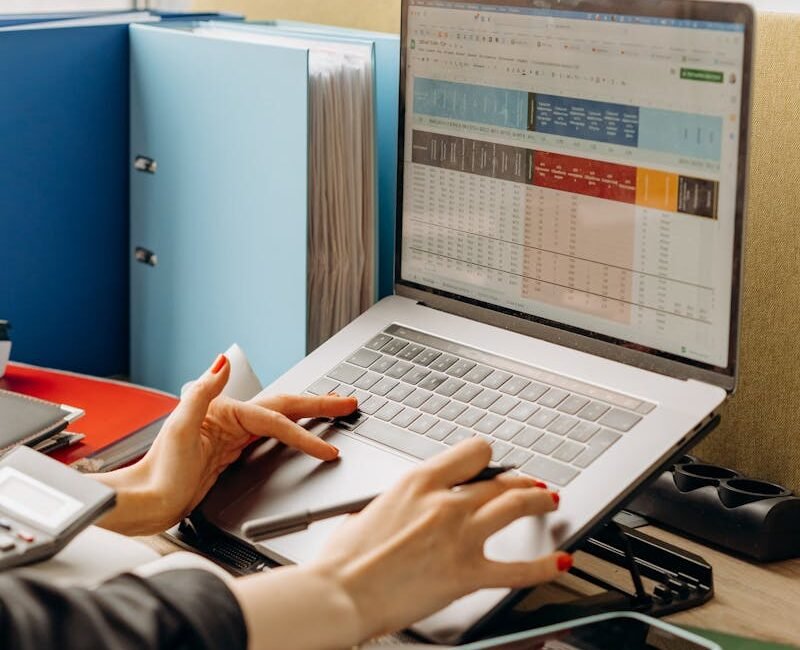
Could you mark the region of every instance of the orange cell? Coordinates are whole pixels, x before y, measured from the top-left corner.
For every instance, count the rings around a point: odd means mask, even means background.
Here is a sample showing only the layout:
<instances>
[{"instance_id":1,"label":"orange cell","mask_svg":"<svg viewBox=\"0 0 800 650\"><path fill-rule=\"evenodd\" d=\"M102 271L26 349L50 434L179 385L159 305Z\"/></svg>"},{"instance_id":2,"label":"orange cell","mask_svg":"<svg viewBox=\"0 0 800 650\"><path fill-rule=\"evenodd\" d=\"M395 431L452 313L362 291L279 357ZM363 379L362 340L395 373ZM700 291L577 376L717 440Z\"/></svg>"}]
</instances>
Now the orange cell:
<instances>
[{"instance_id":1,"label":"orange cell","mask_svg":"<svg viewBox=\"0 0 800 650\"><path fill-rule=\"evenodd\" d=\"M637 168L636 193L636 205L674 212L677 211L678 197L678 175L644 168Z\"/></svg>"}]
</instances>

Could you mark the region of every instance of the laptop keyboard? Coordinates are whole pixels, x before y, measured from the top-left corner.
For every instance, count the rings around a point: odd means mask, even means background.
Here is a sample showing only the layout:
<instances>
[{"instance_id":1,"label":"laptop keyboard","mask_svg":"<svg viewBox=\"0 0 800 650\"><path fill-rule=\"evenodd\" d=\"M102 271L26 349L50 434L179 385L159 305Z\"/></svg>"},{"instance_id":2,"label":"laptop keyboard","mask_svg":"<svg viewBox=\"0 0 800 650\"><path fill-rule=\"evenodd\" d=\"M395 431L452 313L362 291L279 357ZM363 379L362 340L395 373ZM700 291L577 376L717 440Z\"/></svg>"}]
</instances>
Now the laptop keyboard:
<instances>
[{"instance_id":1,"label":"laptop keyboard","mask_svg":"<svg viewBox=\"0 0 800 650\"><path fill-rule=\"evenodd\" d=\"M337 422L352 433L423 460L467 438L482 435L492 446L492 461L516 466L519 471L555 486L566 486L653 410L654 404L398 325L391 325L307 388L306 392L320 396L331 392L358 397L359 411Z\"/></svg>"}]
</instances>

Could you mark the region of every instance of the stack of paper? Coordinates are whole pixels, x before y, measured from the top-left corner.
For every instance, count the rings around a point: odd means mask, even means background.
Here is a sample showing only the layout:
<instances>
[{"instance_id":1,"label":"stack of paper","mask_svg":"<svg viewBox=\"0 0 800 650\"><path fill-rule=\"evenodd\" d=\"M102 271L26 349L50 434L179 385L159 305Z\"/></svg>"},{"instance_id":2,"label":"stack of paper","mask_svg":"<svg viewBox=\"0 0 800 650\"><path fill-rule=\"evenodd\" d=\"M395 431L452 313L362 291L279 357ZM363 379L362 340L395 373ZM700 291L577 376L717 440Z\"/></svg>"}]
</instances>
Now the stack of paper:
<instances>
[{"instance_id":1,"label":"stack of paper","mask_svg":"<svg viewBox=\"0 0 800 650\"><path fill-rule=\"evenodd\" d=\"M278 35L205 24L194 29L195 34L228 40L235 40L309 50L309 142L308 287L308 318L307 347L310 352L368 308L374 302L376 291L376 182L375 111L372 48L359 43ZM286 219L294 219L298 215L287 215Z\"/></svg>"}]
</instances>

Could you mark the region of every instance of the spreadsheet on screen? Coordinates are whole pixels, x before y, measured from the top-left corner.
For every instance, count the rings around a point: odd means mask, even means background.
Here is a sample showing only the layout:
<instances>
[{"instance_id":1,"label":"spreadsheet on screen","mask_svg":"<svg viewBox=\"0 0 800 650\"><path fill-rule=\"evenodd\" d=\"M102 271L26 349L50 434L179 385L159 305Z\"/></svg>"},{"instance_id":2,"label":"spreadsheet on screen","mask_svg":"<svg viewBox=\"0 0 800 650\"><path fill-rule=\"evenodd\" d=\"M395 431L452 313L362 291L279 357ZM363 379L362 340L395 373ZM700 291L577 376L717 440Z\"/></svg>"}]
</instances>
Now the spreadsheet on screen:
<instances>
[{"instance_id":1,"label":"spreadsheet on screen","mask_svg":"<svg viewBox=\"0 0 800 650\"><path fill-rule=\"evenodd\" d=\"M715 366L728 365L745 25L737 24L420 0L411 1L407 19L401 280Z\"/></svg>"}]
</instances>

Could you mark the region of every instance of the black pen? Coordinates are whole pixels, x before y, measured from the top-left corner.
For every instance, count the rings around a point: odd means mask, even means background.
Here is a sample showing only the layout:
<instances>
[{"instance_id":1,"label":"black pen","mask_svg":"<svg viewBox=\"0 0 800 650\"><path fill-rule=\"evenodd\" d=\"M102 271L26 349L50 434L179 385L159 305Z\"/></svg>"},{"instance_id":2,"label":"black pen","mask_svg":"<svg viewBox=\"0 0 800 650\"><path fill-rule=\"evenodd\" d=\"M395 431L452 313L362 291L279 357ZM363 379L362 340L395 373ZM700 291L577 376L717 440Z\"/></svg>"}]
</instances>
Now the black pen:
<instances>
[{"instance_id":1,"label":"black pen","mask_svg":"<svg viewBox=\"0 0 800 650\"><path fill-rule=\"evenodd\" d=\"M246 521L242 528L242 532L248 540L256 542L304 530L313 522L345 514L352 514L362 510L379 495L375 495L316 510L308 510L288 515L278 515ZM476 475L457 485L465 485L490 480L501 474L516 468L513 464L512 465L487 466Z\"/></svg>"}]
</instances>

